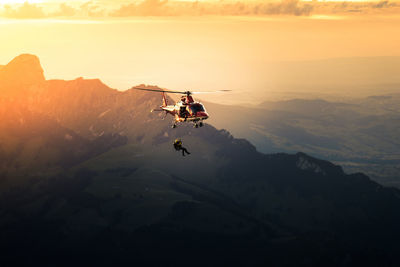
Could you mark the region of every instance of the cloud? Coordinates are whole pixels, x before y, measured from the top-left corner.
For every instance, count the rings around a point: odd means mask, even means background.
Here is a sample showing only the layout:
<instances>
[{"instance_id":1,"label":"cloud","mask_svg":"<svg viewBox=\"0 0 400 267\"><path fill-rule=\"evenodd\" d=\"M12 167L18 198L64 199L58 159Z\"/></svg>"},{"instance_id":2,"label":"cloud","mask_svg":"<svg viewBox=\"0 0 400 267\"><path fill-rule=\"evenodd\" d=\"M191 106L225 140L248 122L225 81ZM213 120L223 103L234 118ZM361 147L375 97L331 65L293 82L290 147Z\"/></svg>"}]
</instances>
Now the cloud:
<instances>
[{"instance_id":1,"label":"cloud","mask_svg":"<svg viewBox=\"0 0 400 267\"><path fill-rule=\"evenodd\" d=\"M117 10L111 13L111 16L119 17L138 16L158 16L179 15L173 12L173 7L167 5L169 0L145 0L138 3L134 3L123 5Z\"/></svg>"},{"instance_id":2,"label":"cloud","mask_svg":"<svg viewBox=\"0 0 400 267\"><path fill-rule=\"evenodd\" d=\"M59 7L59 10L52 13L48 14L48 16L53 16L58 17L60 16L71 17L77 14L77 9L74 8L65 3L61 3Z\"/></svg>"},{"instance_id":3,"label":"cloud","mask_svg":"<svg viewBox=\"0 0 400 267\"><path fill-rule=\"evenodd\" d=\"M3 12L0 8L0 17L12 18L17 19L38 19L42 18L65 17L77 17L81 18L88 17L107 17L108 15L104 8L102 6L95 4L92 0L84 3L79 6L72 6L66 2L61 3L56 6L52 5L52 10L44 3L41 4L37 3L32 3L26 2L22 4L8 5L3 5Z\"/></svg>"},{"instance_id":4,"label":"cloud","mask_svg":"<svg viewBox=\"0 0 400 267\"><path fill-rule=\"evenodd\" d=\"M378 2L344 2L340 3L334 2L324 2L316 4L315 7L314 12L318 14L345 14L350 15L355 13L360 14L399 14L400 9L400 5L396 2L390 2L386 0Z\"/></svg>"},{"instance_id":5,"label":"cloud","mask_svg":"<svg viewBox=\"0 0 400 267\"><path fill-rule=\"evenodd\" d=\"M69 18L118 17L151 16L204 16L208 15L231 16L277 16L281 15L298 16L323 15L337 15L356 16L370 14L400 14L400 6L399 2L391 2L388 0L383 0L379 2L340 2L318 1L282 0L278 2L268 1L225 1L224 0L216 1L192 2L188 1L166 0L136 0L129 3L120 5L104 1L89 1L79 5L75 2L64 2L57 5L52 5L52 11L46 3L38 4L31 4L27 2L20 5L4 5L0 16L11 18L30 18L71 17Z\"/></svg>"},{"instance_id":6,"label":"cloud","mask_svg":"<svg viewBox=\"0 0 400 267\"><path fill-rule=\"evenodd\" d=\"M252 7L253 13L252 11L251 15L277 15L281 14L301 16L303 15L307 16L311 14L313 9L312 5L308 3L302 3L298 0L282 0L284 1L273 3L263 4L259 4Z\"/></svg>"},{"instance_id":7,"label":"cloud","mask_svg":"<svg viewBox=\"0 0 400 267\"><path fill-rule=\"evenodd\" d=\"M260 3L230 2L223 2L223 1L215 3L211 2L182 2L163 0L145 0L145 1L123 5L118 9L110 13L111 16L121 17L134 16L155 16L200 15L226 15L233 16L256 15L272 15L276 14L303 15L309 15L313 9L312 5L296 0L285 0L275 3Z\"/></svg>"},{"instance_id":8,"label":"cloud","mask_svg":"<svg viewBox=\"0 0 400 267\"><path fill-rule=\"evenodd\" d=\"M374 8L386 8L398 6L397 5L396 3L391 3L388 1L381 1L371 6Z\"/></svg>"},{"instance_id":9,"label":"cloud","mask_svg":"<svg viewBox=\"0 0 400 267\"><path fill-rule=\"evenodd\" d=\"M95 1L90 1L81 5L79 9L80 14L90 17L102 17L106 16L106 13L104 9L99 5L95 3L93 2Z\"/></svg>"},{"instance_id":10,"label":"cloud","mask_svg":"<svg viewBox=\"0 0 400 267\"><path fill-rule=\"evenodd\" d=\"M40 7L35 4L30 4L29 2L25 2L25 3L15 8L9 5L4 5L3 17L21 19L27 19L42 18L46 16L41 7Z\"/></svg>"},{"instance_id":11,"label":"cloud","mask_svg":"<svg viewBox=\"0 0 400 267\"><path fill-rule=\"evenodd\" d=\"M110 12L110 16L118 17L141 16L176 16L187 15L191 16L204 15L241 16L292 15L297 16L321 15L344 14L360 13L369 14L381 13L388 14L395 14L399 12L400 7L397 2L390 2L386 0L379 2L345 2L313 1L309 2L297 0L282 0L278 2L268 1L248 2L244 1L228 2L222 0L218 2L191 2L167 0L147 0L133 2L129 4L122 5L117 9Z\"/></svg>"}]
</instances>

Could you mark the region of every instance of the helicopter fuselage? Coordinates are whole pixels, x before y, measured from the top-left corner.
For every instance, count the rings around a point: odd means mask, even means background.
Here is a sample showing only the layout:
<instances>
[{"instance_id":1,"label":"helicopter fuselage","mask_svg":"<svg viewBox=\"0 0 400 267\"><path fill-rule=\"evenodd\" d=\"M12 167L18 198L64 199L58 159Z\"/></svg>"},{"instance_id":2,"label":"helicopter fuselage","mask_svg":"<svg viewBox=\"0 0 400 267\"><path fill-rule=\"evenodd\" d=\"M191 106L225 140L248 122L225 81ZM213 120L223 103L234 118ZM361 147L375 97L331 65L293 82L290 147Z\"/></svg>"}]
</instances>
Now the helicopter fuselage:
<instances>
[{"instance_id":1,"label":"helicopter fuselage","mask_svg":"<svg viewBox=\"0 0 400 267\"><path fill-rule=\"evenodd\" d=\"M160 108L170 114L174 116L175 120L175 122L199 122L205 120L209 118L209 116L204 107L204 105L199 102L195 101L188 103L180 101L173 105L161 106Z\"/></svg>"},{"instance_id":2,"label":"helicopter fuselage","mask_svg":"<svg viewBox=\"0 0 400 267\"><path fill-rule=\"evenodd\" d=\"M189 95L181 97L181 101L176 102L175 105L167 105L167 100L164 93L162 93L163 99L163 105L159 108L174 117L174 121L173 128L177 127L177 123L184 122L193 122L196 128L199 126L203 126L203 121L209 118L209 116L205 109L203 104L194 100L192 96Z\"/></svg>"},{"instance_id":3,"label":"helicopter fuselage","mask_svg":"<svg viewBox=\"0 0 400 267\"><path fill-rule=\"evenodd\" d=\"M148 91L157 92L161 92L162 96L162 104L158 109L154 109L150 112L157 111L164 111L166 115L171 114L174 118L174 123L172 127L175 128L177 125L177 123L184 122L193 122L196 128L203 126L203 121L209 118L209 116L205 109L204 104L194 100L191 94L195 92L185 91L169 91L157 88L146 88L134 87L134 89ZM183 94L180 101L177 102L173 105L168 105L167 100L165 93ZM221 90L213 92L220 92L229 91L231 90ZM207 93L206 91L202 93Z\"/></svg>"}]
</instances>

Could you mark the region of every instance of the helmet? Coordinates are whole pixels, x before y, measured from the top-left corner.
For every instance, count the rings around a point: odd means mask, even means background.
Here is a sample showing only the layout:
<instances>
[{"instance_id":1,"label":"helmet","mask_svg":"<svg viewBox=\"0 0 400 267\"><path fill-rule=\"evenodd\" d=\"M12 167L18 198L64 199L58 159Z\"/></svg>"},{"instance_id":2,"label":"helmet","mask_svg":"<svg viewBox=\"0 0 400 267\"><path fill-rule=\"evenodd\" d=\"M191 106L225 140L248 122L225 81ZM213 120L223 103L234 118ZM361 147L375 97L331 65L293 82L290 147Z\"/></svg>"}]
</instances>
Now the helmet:
<instances>
[{"instance_id":1,"label":"helmet","mask_svg":"<svg viewBox=\"0 0 400 267\"><path fill-rule=\"evenodd\" d=\"M177 138L174 142L174 144L182 144L182 140L179 138Z\"/></svg>"}]
</instances>

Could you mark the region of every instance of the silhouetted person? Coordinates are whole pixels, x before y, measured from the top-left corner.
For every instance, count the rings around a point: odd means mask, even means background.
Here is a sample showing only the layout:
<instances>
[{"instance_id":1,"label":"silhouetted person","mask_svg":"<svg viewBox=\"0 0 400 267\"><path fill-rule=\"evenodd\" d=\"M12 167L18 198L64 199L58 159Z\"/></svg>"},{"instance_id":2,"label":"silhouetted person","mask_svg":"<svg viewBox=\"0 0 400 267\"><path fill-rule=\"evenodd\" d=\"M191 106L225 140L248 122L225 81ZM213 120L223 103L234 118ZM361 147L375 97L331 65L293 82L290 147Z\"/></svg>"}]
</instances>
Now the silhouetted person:
<instances>
[{"instance_id":1,"label":"silhouetted person","mask_svg":"<svg viewBox=\"0 0 400 267\"><path fill-rule=\"evenodd\" d=\"M187 110L186 105L182 106L180 108L180 117L181 117L185 118L185 122L186 121L189 114L189 112Z\"/></svg>"},{"instance_id":2,"label":"silhouetted person","mask_svg":"<svg viewBox=\"0 0 400 267\"><path fill-rule=\"evenodd\" d=\"M185 152L187 154L191 154L191 153L187 151L187 149L182 146L182 141L181 139L177 139L175 140L173 145L174 145L175 150L179 151L180 149L182 152L182 156L185 156Z\"/></svg>"}]
</instances>

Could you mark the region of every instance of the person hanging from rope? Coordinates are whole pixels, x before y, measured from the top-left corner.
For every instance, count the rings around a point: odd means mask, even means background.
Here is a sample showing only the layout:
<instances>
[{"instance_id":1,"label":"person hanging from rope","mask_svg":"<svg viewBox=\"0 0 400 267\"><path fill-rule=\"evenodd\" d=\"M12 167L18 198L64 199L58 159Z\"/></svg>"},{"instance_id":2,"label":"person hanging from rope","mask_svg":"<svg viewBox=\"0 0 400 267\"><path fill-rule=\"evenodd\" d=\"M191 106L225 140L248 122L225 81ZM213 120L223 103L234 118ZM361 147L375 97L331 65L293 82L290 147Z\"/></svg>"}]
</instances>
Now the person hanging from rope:
<instances>
[{"instance_id":1,"label":"person hanging from rope","mask_svg":"<svg viewBox=\"0 0 400 267\"><path fill-rule=\"evenodd\" d=\"M175 149L175 150L179 151L180 149L182 152L182 156L185 156L185 152L187 154L191 154L186 148L182 146L182 140L178 138L178 139L175 140L173 144Z\"/></svg>"}]
</instances>

